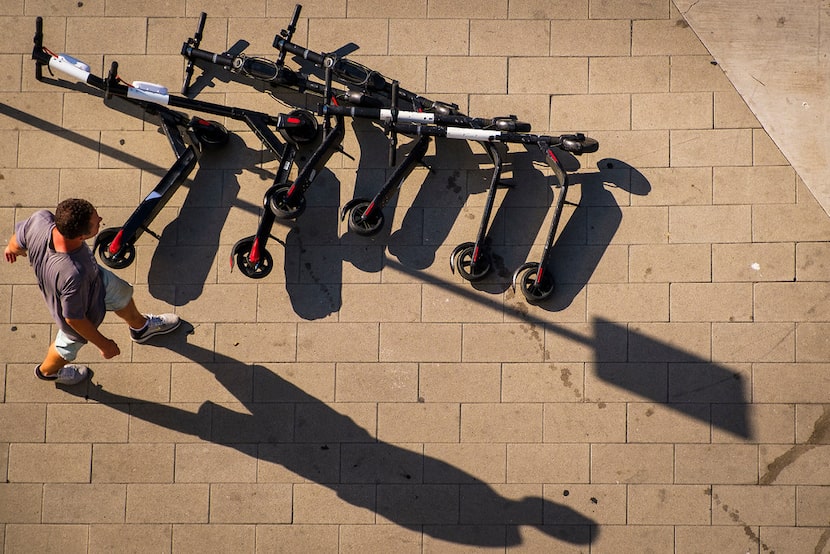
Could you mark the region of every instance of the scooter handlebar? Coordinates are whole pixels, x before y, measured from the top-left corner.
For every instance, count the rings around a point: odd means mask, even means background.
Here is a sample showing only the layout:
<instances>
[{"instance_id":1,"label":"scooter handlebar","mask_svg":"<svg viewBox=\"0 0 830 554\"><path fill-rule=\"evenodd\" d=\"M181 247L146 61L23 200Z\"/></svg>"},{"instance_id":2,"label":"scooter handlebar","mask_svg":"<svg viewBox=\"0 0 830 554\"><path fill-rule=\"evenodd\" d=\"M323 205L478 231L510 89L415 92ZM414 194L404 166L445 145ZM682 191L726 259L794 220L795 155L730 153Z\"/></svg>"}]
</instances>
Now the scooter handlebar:
<instances>
[{"instance_id":1,"label":"scooter handlebar","mask_svg":"<svg viewBox=\"0 0 830 554\"><path fill-rule=\"evenodd\" d=\"M287 28L281 31L279 36L281 36L290 43L296 30L296 26L298 22L302 7L300 4L296 4L292 18ZM277 61L278 66L283 66L286 51L281 49Z\"/></svg>"},{"instance_id":2,"label":"scooter handlebar","mask_svg":"<svg viewBox=\"0 0 830 554\"><path fill-rule=\"evenodd\" d=\"M193 44L196 48L199 46L202 38L207 16L206 12L201 12L199 20L197 24L197 29L194 35L193 40Z\"/></svg>"},{"instance_id":3,"label":"scooter handlebar","mask_svg":"<svg viewBox=\"0 0 830 554\"><path fill-rule=\"evenodd\" d=\"M206 12L201 12L200 16L194 36L185 43L195 49L198 49L202 38L207 15ZM187 95L188 93L194 70L194 59L188 57L188 62L185 71L185 76L181 90L182 95Z\"/></svg>"}]
</instances>

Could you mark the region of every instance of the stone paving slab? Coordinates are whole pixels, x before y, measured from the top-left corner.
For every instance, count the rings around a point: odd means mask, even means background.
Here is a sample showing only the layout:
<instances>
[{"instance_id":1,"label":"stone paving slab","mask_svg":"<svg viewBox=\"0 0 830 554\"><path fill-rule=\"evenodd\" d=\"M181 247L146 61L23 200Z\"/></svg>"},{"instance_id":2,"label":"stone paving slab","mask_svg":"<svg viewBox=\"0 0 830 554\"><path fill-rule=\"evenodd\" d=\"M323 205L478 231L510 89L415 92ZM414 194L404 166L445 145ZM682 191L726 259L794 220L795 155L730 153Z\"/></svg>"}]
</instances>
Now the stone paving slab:
<instances>
[{"instance_id":1,"label":"stone paving slab","mask_svg":"<svg viewBox=\"0 0 830 554\"><path fill-rule=\"evenodd\" d=\"M449 271L453 247L475 237L484 205L489 163L480 145L434 140L425 160L433 172L417 168L385 210L386 226L375 238L356 237L338 217L339 208L355 196L374 194L389 172L383 131L365 122L346 125L345 154L335 155L307 194L308 211L294 224L273 227L273 273L252 281L227 263L234 242L253 232L278 163L243 122L223 121L233 133L227 148L206 155L182 187L136 244L136 262L118 273L135 284L135 300L146 312L174 311L187 321L181 330L143 345L132 344L119 319L109 315L101 330L120 344L122 355L105 361L88 345L78 357L95 371L91 383L61 389L42 383L32 373L55 331L26 262L0 264L0 541L2 552L417 552L508 551L569 552L830 552L830 340L829 221L824 211L671 0L307 1L294 41L322 51L355 44L350 56L430 98L451 100L476 117L515 113L542 134L582 131L600 140L600 151L579 158L554 250L555 296L534 306L509 287L513 269L540 256L551 217L551 176L536 151L510 147L504 177L514 188L499 190L490 235L494 271L472 284ZM185 70L178 52L203 10L209 14L202 47L218 52L248 42L245 53L273 58L272 36L289 22L293 0L169 3L88 0L82 3L8 2L0 8L0 62L10 70L0 81L0 230L8 238L16 222L69 196L86 196L98 207L106 227L119 227L174 160L152 120L92 96L35 81L30 55L35 16L43 16L46 46L84 59L98 75L115 60L124 79L161 82L176 92ZM201 100L278 113L317 102L292 93L268 95L216 73L198 73Z\"/></svg>"}]
</instances>

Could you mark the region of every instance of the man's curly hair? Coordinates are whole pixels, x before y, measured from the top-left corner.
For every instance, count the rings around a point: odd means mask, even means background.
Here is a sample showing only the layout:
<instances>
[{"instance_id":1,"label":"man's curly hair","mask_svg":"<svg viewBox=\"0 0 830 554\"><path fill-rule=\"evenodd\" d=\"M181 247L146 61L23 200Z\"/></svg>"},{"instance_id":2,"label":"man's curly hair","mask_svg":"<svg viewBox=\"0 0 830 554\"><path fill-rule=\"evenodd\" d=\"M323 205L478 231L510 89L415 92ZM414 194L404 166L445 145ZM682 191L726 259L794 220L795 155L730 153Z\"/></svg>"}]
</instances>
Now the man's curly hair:
<instances>
[{"instance_id":1,"label":"man's curly hair","mask_svg":"<svg viewBox=\"0 0 830 554\"><path fill-rule=\"evenodd\" d=\"M91 203L84 199L70 198L59 203L55 212L55 223L58 230L65 238L72 239L77 238L88 233L91 227L90 221L95 209Z\"/></svg>"}]
</instances>

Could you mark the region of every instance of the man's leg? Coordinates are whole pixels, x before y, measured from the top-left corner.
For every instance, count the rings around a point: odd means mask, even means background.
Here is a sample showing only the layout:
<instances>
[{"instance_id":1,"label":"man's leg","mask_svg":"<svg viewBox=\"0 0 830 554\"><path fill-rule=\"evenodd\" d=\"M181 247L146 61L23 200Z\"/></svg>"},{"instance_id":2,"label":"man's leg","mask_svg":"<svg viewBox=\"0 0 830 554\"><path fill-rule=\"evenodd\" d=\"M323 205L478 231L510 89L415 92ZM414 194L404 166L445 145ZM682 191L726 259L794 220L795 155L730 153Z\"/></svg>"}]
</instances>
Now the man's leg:
<instances>
[{"instance_id":1,"label":"man's leg","mask_svg":"<svg viewBox=\"0 0 830 554\"><path fill-rule=\"evenodd\" d=\"M42 375L47 377L59 373L57 372L69 362L58 353L54 341L50 346L44 360L39 366L39 370Z\"/></svg>"},{"instance_id":2,"label":"man's leg","mask_svg":"<svg viewBox=\"0 0 830 554\"><path fill-rule=\"evenodd\" d=\"M129 325L131 329L139 330L143 328L147 321L147 317L139 312L134 301L131 297L128 303L123 309L114 310L114 313L122 319Z\"/></svg>"},{"instance_id":3,"label":"man's leg","mask_svg":"<svg viewBox=\"0 0 830 554\"><path fill-rule=\"evenodd\" d=\"M131 285L105 268L100 268L106 289L105 301L107 310L113 311L129 325L132 340L139 343L143 343L153 336L167 333L176 329L180 323L179 317L174 314L163 314L159 315L143 314L137 309L133 297L133 289Z\"/></svg>"},{"instance_id":4,"label":"man's leg","mask_svg":"<svg viewBox=\"0 0 830 554\"><path fill-rule=\"evenodd\" d=\"M40 379L46 380L65 385L75 385L85 380L89 376L88 367L69 363L76 358L83 343L76 342L59 330L55 340L50 346L43 362L35 368L35 375Z\"/></svg>"}]
</instances>

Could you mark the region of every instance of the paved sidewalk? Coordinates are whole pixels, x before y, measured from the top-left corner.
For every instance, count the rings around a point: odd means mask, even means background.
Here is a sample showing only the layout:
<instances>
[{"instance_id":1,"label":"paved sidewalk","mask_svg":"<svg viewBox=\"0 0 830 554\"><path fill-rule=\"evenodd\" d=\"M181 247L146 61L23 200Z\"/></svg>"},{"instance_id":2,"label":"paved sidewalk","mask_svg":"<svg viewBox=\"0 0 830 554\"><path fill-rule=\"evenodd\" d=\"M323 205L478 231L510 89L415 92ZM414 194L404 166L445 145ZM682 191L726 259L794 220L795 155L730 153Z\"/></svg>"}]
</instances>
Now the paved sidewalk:
<instances>
[{"instance_id":1,"label":"paved sidewalk","mask_svg":"<svg viewBox=\"0 0 830 554\"><path fill-rule=\"evenodd\" d=\"M384 210L387 226L373 239L353 235L339 218L339 209L355 196L372 196L389 173L384 132L364 122L348 124L344 146L308 191L306 212L292 225L277 224L268 244L275 270L255 281L227 263L233 244L255 232L264 194L279 166L257 137L238 121L223 121L234 132L227 148L205 155L187 181L137 244L136 262L118 273L135 284L137 304L153 312L174 311L187 321L180 331L137 346L114 315L101 328L121 345L122 355L105 361L88 345L79 358L95 371L91 384L60 389L32 377L55 331L27 263L0 264L0 537L3 552L451 552L468 550L613 553L673 552L830 553L830 219L670 0L307 1L294 40L321 52L355 44L349 56L432 98L452 101L476 117L516 114L540 133L584 132L600 141L600 150L578 159L554 254L556 295L537 307L509 288L513 269L540 256L551 216L552 178L537 151L511 147L504 174L515 187L499 190L491 228L492 274L474 285L449 271L450 252L478 232L491 165L480 145L439 140L394 200ZM155 124L105 106L99 97L36 82L30 54L36 16L44 16L45 46L84 60L100 76L117 60L121 78L162 83L177 92L185 71L180 45L194 30L201 10L209 13L202 47L276 58L273 36L289 22L294 1L185 2L101 0L55 4L38 0L0 4L0 59L7 70L0 79L0 232L10 237L15 222L72 195L91 199L109 227L119 227L174 161L169 145ZM270 94L196 70L197 99L280 114L307 100L292 94Z\"/></svg>"}]
</instances>

